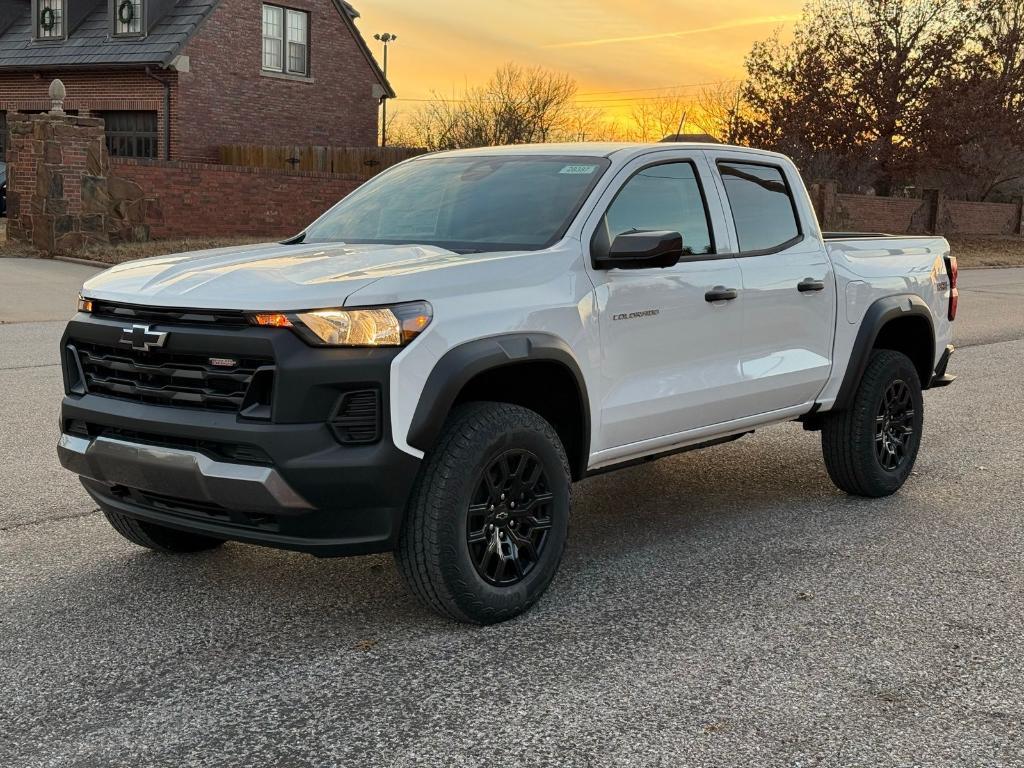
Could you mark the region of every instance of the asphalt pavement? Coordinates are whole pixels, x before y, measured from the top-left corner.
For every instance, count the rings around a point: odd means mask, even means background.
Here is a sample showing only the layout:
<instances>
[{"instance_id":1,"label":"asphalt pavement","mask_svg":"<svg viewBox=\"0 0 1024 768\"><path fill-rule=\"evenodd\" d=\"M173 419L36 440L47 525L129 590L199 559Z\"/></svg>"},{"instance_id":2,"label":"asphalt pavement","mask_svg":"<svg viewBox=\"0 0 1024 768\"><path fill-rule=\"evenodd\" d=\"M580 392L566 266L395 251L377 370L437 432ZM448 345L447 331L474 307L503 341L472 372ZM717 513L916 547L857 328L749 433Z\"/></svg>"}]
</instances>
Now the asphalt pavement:
<instances>
[{"instance_id":1,"label":"asphalt pavement","mask_svg":"<svg viewBox=\"0 0 1024 768\"><path fill-rule=\"evenodd\" d=\"M234 766L284 768L323 766L1024 766L1024 463L1020 451L1024 409L1024 269L963 271L954 386L926 394L926 432L915 474L898 496L876 502L844 496L827 481L817 436L791 424L770 428L734 443L587 480L577 486L569 550L552 588L531 613L499 626L479 628L449 623L426 612L405 592L389 556L328 560L235 544L213 553L169 558L134 547L113 532L75 480L56 464L59 336L88 268L63 263L0 259L0 384L4 393L0 449L0 766Z\"/></svg>"}]
</instances>

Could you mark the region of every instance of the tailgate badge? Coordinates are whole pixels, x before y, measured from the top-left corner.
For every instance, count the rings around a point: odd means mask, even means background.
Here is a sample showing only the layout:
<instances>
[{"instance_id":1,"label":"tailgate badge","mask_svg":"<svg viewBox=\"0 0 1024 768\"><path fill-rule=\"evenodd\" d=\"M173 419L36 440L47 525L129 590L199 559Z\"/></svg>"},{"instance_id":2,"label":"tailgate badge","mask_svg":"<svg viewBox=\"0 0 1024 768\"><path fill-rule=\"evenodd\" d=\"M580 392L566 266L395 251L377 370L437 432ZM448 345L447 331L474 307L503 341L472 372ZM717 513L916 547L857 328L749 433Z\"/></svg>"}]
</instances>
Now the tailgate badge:
<instances>
[{"instance_id":1,"label":"tailgate badge","mask_svg":"<svg viewBox=\"0 0 1024 768\"><path fill-rule=\"evenodd\" d=\"M123 329L119 343L130 346L133 350L146 351L164 346L168 333L152 331L148 325L134 325Z\"/></svg>"}]
</instances>

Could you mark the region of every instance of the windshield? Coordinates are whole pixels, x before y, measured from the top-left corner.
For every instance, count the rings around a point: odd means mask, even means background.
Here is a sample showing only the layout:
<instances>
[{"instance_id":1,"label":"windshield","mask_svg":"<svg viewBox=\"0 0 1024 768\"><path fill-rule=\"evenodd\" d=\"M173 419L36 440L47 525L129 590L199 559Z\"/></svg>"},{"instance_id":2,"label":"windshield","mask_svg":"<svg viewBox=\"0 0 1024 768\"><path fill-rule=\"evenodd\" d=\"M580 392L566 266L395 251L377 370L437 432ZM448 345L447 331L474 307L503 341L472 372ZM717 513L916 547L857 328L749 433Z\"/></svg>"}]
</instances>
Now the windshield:
<instances>
[{"instance_id":1,"label":"windshield","mask_svg":"<svg viewBox=\"0 0 1024 768\"><path fill-rule=\"evenodd\" d=\"M561 238L610 161L603 157L528 156L456 157L432 157L403 164L382 174L350 195L311 225L303 238L308 242L333 242L435 245L459 252L544 249Z\"/></svg>"}]
</instances>

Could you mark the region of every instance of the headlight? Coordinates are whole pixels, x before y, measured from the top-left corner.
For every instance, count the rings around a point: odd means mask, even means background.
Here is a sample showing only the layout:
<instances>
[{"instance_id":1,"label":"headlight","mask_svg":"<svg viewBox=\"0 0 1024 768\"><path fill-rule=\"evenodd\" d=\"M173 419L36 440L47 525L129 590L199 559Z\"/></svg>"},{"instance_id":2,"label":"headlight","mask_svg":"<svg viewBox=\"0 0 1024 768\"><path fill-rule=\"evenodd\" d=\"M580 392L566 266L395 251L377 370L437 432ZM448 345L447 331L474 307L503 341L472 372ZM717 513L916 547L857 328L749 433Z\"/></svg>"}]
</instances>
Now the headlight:
<instances>
[{"instance_id":1,"label":"headlight","mask_svg":"<svg viewBox=\"0 0 1024 768\"><path fill-rule=\"evenodd\" d=\"M432 317L432 309L427 302L411 302L387 307L349 309L336 308L306 311L292 314L264 313L254 315L252 319L258 325L282 327L291 327L310 343L334 346L360 346L364 347L401 346L409 343L427 327Z\"/></svg>"},{"instance_id":2,"label":"headlight","mask_svg":"<svg viewBox=\"0 0 1024 768\"><path fill-rule=\"evenodd\" d=\"M91 313L93 305L92 300L84 298L80 293L78 299L78 311L82 312Z\"/></svg>"}]
</instances>

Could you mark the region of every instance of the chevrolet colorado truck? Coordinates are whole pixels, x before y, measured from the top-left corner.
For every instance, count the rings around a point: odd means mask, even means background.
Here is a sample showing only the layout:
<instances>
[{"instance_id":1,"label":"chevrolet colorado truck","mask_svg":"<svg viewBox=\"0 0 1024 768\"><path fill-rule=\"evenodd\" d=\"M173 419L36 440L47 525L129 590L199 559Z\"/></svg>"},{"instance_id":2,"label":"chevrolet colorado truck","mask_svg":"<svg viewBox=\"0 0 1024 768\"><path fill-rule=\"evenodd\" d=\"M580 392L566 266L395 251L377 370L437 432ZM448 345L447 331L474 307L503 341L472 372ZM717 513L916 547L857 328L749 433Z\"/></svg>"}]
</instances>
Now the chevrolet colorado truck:
<instances>
[{"instance_id":1,"label":"chevrolet colorado truck","mask_svg":"<svg viewBox=\"0 0 1024 768\"><path fill-rule=\"evenodd\" d=\"M738 147L691 144L625 145L577 144L491 148L427 155L401 163L366 183L289 241L146 259L116 266L88 280L61 342L65 391L61 409L60 462L77 474L114 529L135 544L171 554L207 550L230 540L332 556L392 551L409 589L433 610L456 620L486 624L516 616L537 601L554 577L567 542L572 483L596 473L734 439L769 424L793 420L821 433L825 467L837 487L850 494L878 497L896 492L910 476L923 434L923 390L950 383L951 327L957 311L957 264L943 238L823 233L796 168L785 156Z\"/></svg>"}]
</instances>

